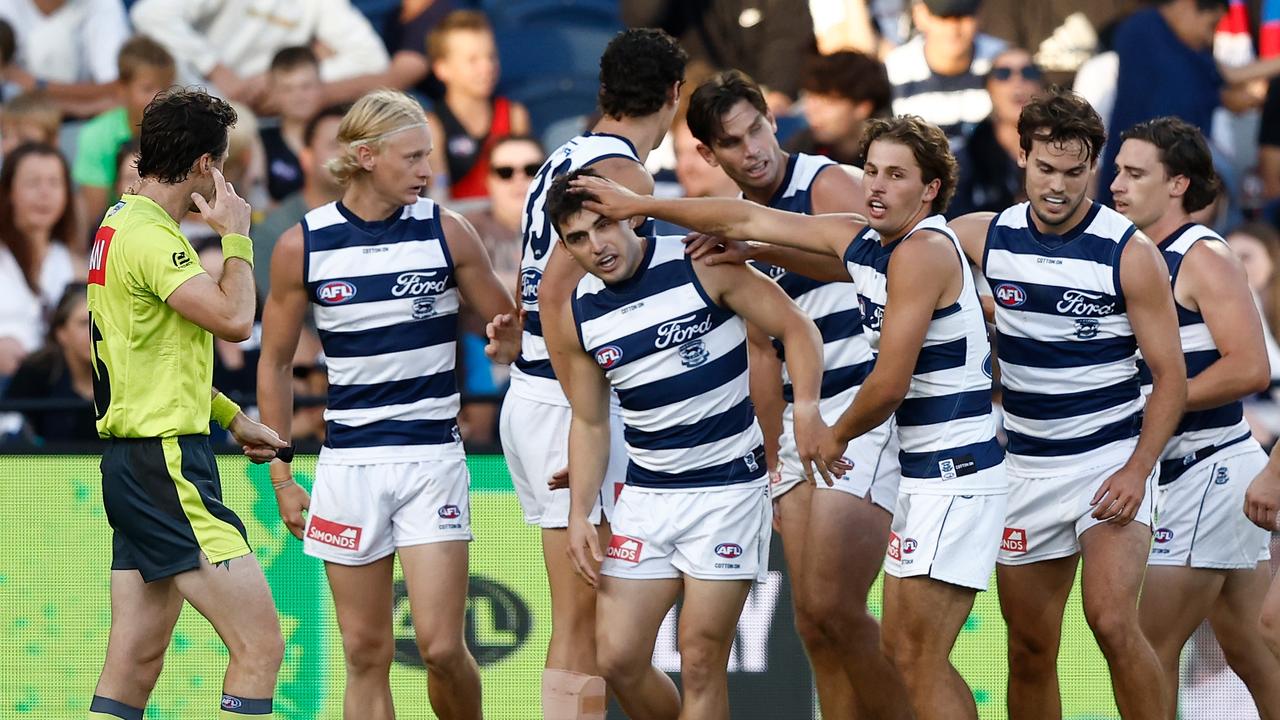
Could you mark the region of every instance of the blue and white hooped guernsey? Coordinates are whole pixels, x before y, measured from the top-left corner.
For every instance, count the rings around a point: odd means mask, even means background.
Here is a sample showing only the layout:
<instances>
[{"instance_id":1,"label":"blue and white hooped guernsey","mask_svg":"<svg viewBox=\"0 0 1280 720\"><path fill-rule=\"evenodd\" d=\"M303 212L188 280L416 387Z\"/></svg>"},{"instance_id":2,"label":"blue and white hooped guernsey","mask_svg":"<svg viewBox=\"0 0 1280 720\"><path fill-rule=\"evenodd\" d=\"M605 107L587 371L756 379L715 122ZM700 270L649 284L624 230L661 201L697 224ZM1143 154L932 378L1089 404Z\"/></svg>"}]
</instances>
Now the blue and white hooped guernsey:
<instances>
[{"instance_id":1,"label":"blue and white hooped guernsey","mask_svg":"<svg viewBox=\"0 0 1280 720\"><path fill-rule=\"evenodd\" d=\"M459 300L450 254L442 230L439 206L429 199L422 199L383 221L363 221L336 201L307 212L302 222L304 241L304 279L326 360L328 377L327 434L320 460L348 464L369 464L463 457L463 450L456 422L460 401L454 374Z\"/></svg>"},{"instance_id":2,"label":"blue and white hooped guernsey","mask_svg":"<svg viewBox=\"0 0 1280 720\"><path fill-rule=\"evenodd\" d=\"M554 178L606 159L621 157L639 161L637 152L628 139L616 135L587 133L570 140L550 154L530 185L522 221L522 252L520 282L520 302L526 314L520 355L512 366L509 392L531 400L567 407L569 403L555 375L550 361L539 312L539 286L551 254L555 249L559 236L545 211L547 195Z\"/></svg>"},{"instance_id":3,"label":"blue and white hooped guernsey","mask_svg":"<svg viewBox=\"0 0 1280 720\"><path fill-rule=\"evenodd\" d=\"M820 402L824 417L837 415L849 406L858 388L871 369L874 359L870 344L865 334L856 290L850 283L818 281L767 263L752 262L755 267L775 280L788 296L815 322L823 339L824 365ZM834 167L836 172L843 172L836 163L825 157L794 153L789 158L783 182L768 205L774 209L813 215L811 190L813 182L822 171ZM785 363L783 369L783 395L787 403L794 402L794 392ZM785 347L776 338L773 343L785 361Z\"/></svg>"},{"instance_id":4,"label":"blue and white hooped guernsey","mask_svg":"<svg viewBox=\"0 0 1280 720\"><path fill-rule=\"evenodd\" d=\"M582 346L602 368L620 401L629 458L626 483L635 486L663 489L710 489L766 482L763 441L749 395L745 321L713 302L701 286L679 236L646 238L643 261L634 276L611 286L590 274L581 280L574 294L573 311Z\"/></svg>"},{"instance_id":5,"label":"blue and white hooped guernsey","mask_svg":"<svg viewBox=\"0 0 1280 720\"><path fill-rule=\"evenodd\" d=\"M1107 453L1138 436L1144 404L1137 371L1137 344L1127 315L1120 277L1120 257L1137 228L1124 216L1094 201L1085 219L1062 236L1041 234L1032 222L1030 204L1025 202L1000 212L988 229L983 267L994 297L1006 430L1011 464L1021 472L1056 474L1110 462Z\"/></svg>"},{"instance_id":6,"label":"blue and white hooped guernsey","mask_svg":"<svg viewBox=\"0 0 1280 720\"><path fill-rule=\"evenodd\" d=\"M1162 455L1161 484L1170 483L1198 461L1222 448L1252 440L1252 431L1243 417L1243 403L1237 400L1216 408L1185 413ZM1185 360L1188 380L1197 376L1221 357L1202 314L1177 304L1174 298L1178 317L1181 345ZM1203 225L1188 223L1174 232L1159 245L1169 270L1171 285L1175 286L1187 252L1199 242L1225 242L1221 236ZM1148 367L1139 359L1139 368L1144 395L1149 395L1152 388L1152 377Z\"/></svg>"},{"instance_id":7,"label":"blue and white hooped guernsey","mask_svg":"<svg viewBox=\"0 0 1280 720\"><path fill-rule=\"evenodd\" d=\"M908 394L895 413L899 436L903 492L933 494L996 494L1008 491L1003 468L1004 453L998 442L991 402L991 363L989 341L976 287L957 239L940 214L922 219L906 236L922 231L946 235L955 249L957 266L963 273L963 287L955 303L934 312L912 374ZM872 347L878 350L881 323L887 298L887 270L892 253L902 240L883 246L879 233L867 227L852 240L843 258L858 290Z\"/></svg>"}]
</instances>

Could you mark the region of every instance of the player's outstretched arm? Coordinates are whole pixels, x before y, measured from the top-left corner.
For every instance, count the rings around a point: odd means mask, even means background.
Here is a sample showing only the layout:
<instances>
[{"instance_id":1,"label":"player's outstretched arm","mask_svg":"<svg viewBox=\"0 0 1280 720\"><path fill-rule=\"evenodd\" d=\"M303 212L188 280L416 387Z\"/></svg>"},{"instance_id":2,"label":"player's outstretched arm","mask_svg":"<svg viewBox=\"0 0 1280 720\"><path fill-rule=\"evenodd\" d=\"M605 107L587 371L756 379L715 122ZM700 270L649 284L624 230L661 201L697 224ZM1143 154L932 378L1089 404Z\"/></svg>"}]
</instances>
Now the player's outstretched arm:
<instances>
[{"instance_id":1,"label":"player's outstretched arm","mask_svg":"<svg viewBox=\"0 0 1280 720\"><path fill-rule=\"evenodd\" d=\"M840 475L841 469L833 467L840 456L841 449L836 448L831 431L822 420L819 409L823 362L822 339L814 323L776 284L752 267L728 264L709 267L694 264L694 270L709 296L717 303L733 312L768 336L779 338L787 349L787 367L794 389L795 438L798 452L808 480L813 481L811 465L817 464L819 473L828 484L833 484L832 475Z\"/></svg>"},{"instance_id":2,"label":"player's outstretched arm","mask_svg":"<svg viewBox=\"0 0 1280 720\"><path fill-rule=\"evenodd\" d=\"M1145 495L1145 483L1183 414L1187 395L1186 372L1172 292L1168 280L1168 269L1156 246L1140 232L1136 232L1122 251L1120 263L1120 281L1127 312L1140 350L1153 375L1153 390L1147 401L1137 446L1127 463L1100 486L1092 501L1095 508L1093 517L1123 525L1131 521L1138 511Z\"/></svg>"},{"instance_id":3,"label":"player's outstretched arm","mask_svg":"<svg viewBox=\"0 0 1280 720\"><path fill-rule=\"evenodd\" d=\"M604 178L581 176L573 180L573 187L597 198L584 203L585 208L613 219L652 216L700 232L732 239L753 240L842 257L850 241L865 225L856 215L833 215L812 216L775 210L745 200L721 198L697 198L669 199L638 195Z\"/></svg>"},{"instance_id":4,"label":"player's outstretched arm","mask_svg":"<svg viewBox=\"0 0 1280 720\"><path fill-rule=\"evenodd\" d=\"M993 212L977 212L964 215L949 221L948 225L956 235L967 258L979 270L983 269L987 233L996 216Z\"/></svg>"},{"instance_id":5,"label":"player's outstretched arm","mask_svg":"<svg viewBox=\"0 0 1280 720\"><path fill-rule=\"evenodd\" d=\"M933 315L948 288L953 288L960 268L959 259L948 239L936 233L924 232L905 239L894 251L889 261L887 291L878 360L856 395L851 406L844 411L835 426L837 442L845 443L884 423L900 406L908 392L912 375Z\"/></svg>"},{"instance_id":6,"label":"player's outstretched arm","mask_svg":"<svg viewBox=\"0 0 1280 720\"><path fill-rule=\"evenodd\" d=\"M603 559L596 530L589 518L601 488L608 465L610 449L610 389L607 379L593 358L586 353L576 339L577 333L572 316L566 313L557 320L559 326L554 333L547 333L548 346L559 352L564 364L556 371L569 373L569 381L565 386L572 411L569 439L569 483L570 487L569 538L568 553L576 571L589 585L596 586L599 566Z\"/></svg>"},{"instance_id":7,"label":"player's outstretched arm","mask_svg":"<svg viewBox=\"0 0 1280 720\"><path fill-rule=\"evenodd\" d=\"M222 275L218 281L203 273L195 275L167 295L165 302L186 319L224 340L239 342L248 339L252 331L256 301L252 269L252 244L248 237L251 209L248 203L237 195L218 169L212 169L215 193L212 204L193 192L192 199L209 225L221 236L224 261ZM179 263L175 252L173 264Z\"/></svg>"},{"instance_id":8,"label":"player's outstretched arm","mask_svg":"<svg viewBox=\"0 0 1280 720\"><path fill-rule=\"evenodd\" d=\"M462 296L483 318L490 319L486 331L489 336L489 342L484 351L493 362L504 365L513 362L519 354L522 330L512 296L493 269L490 259L476 231L470 222L455 212L442 209L442 225L446 243L454 263L455 278Z\"/></svg>"},{"instance_id":9,"label":"player's outstretched arm","mask_svg":"<svg viewBox=\"0 0 1280 720\"><path fill-rule=\"evenodd\" d=\"M293 415L293 361L308 304L302 271L304 251L303 234L301 225L295 225L280 236L272 255L270 270L271 284L263 315L261 352L258 365L257 390L259 412L263 423L272 428L287 442L291 439L291 426ZM289 531L301 540L305 524L304 511L310 506L307 491L293 481L289 462L276 458L271 464L269 471L281 517Z\"/></svg>"},{"instance_id":10,"label":"player's outstretched arm","mask_svg":"<svg viewBox=\"0 0 1280 720\"><path fill-rule=\"evenodd\" d=\"M1266 390L1270 384L1270 370L1261 321L1250 291L1243 267L1224 243L1208 240L1195 244L1185 257L1178 278L1178 286L1188 294L1203 317L1220 357L1188 382L1186 411L1196 411L1215 408Z\"/></svg>"}]
</instances>

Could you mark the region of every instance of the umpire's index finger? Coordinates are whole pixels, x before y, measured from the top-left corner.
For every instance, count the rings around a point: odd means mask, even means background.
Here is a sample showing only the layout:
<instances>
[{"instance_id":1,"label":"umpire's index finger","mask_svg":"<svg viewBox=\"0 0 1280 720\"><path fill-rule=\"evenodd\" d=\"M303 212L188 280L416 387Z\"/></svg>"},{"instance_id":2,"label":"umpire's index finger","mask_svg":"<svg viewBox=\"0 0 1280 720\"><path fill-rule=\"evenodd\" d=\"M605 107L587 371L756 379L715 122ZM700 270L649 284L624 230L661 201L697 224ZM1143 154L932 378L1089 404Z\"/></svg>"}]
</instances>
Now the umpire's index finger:
<instances>
[{"instance_id":1,"label":"umpire's index finger","mask_svg":"<svg viewBox=\"0 0 1280 720\"><path fill-rule=\"evenodd\" d=\"M228 187L225 178L220 169L214 166L211 170L215 184L215 198L218 198L228 194Z\"/></svg>"}]
</instances>

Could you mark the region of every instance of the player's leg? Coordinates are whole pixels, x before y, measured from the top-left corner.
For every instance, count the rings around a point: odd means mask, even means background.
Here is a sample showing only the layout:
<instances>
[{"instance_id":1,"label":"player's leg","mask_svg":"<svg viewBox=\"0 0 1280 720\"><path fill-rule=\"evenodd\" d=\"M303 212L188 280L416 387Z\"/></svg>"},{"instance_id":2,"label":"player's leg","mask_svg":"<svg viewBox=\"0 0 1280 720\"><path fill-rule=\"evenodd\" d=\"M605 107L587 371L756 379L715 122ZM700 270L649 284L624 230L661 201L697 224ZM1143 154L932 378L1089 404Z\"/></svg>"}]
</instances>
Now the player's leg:
<instances>
[{"instance_id":1,"label":"player's leg","mask_svg":"<svg viewBox=\"0 0 1280 720\"><path fill-rule=\"evenodd\" d=\"M702 720L729 720L727 666L738 620L751 585L748 580L700 580L686 575L683 582L684 596L679 619L679 645L681 660L682 709L679 717Z\"/></svg>"},{"instance_id":2,"label":"player's leg","mask_svg":"<svg viewBox=\"0 0 1280 720\"><path fill-rule=\"evenodd\" d=\"M680 697L671 679L651 664L657 632L665 615L673 605L681 587L679 578L632 579L601 575L598 589L597 608L597 657L599 668L626 714L634 720L673 720L680 715Z\"/></svg>"},{"instance_id":3,"label":"player's leg","mask_svg":"<svg viewBox=\"0 0 1280 720\"><path fill-rule=\"evenodd\" d=\"M113 570L111 574L111 626L103 669L96 687L89 717L140 718L161 671L165 653L182 606L182 598L170 577L147 584L137 570Z\"/></svg>"},{"instance_id":4,"label":"player's leg","mask_svg":"<svg viewBox=\"0 0 1280 720\"><path fill-rule=\"evenodd\" d=\"M853 687L842 665L840 651L819 629L818 617L811 606L805 602L805 560L813 486L801 481L773 499L775 522L782 540L783 550L792 589L792 600L796 630L803 643L810 662L823 716L834 718L851 717L853 712Z\"/></svg>"},{"instance_id":5,"label":"player's leg","mask_svg":"<svg viewBox=\"0 0 1280 720\"><path fill-rule=\"evenodd\" d=\"M562 528L542 528L542 544L551 597L552 613L552 636L542 680L543 717L570 720L580 718L587 720L603 719L605 711L605 685L596 663L596 590L577 577L567 552L567 531ZM598 526L600 547L607 547L610 536L608 523Z\"/></svg>"},{"instance_id":6,"label":"player's leg","mask_svg":"<svg viewBox=\"0 0 1280 720\"><path fill-rule=\"evenodd\" d=\"M283 658L284 644L269 586L255 556L248 555L214 564L202 562L200 568L175 576L175 584L181 596L208 620L228 648L229 658L223 684L223 709L240 714L270 714L270 701L274 694L277 675Z\"/></svg>"},{"instance_id":7,"label":"player's leg","mask_svg":"<svg viewBox=\"0 0 1280 720\"><path fill-rule=\"evenodd\" d=\"M427 669L429 693L432 708L442 720L479 720L481 716L481 687L478 666L467 648L464 635L468 580L468 544L464 541L447 541L398 548L405 576L418 647Z\"/></svg>"},{"instance_id":8,"label":"player's leg","mask_svg":"<svg viewBox=\"0 0 1280 720\"><path fill-rule=\"evenodd\" d=\"M809 647L823 647L823 659L843 670L842 688L846 682L852 691L853 705L835 714L823 703L824 716L838 718L855 716L885 719L909 717L901 676L881 650L881 626L867 611L867 597L883 562L892 517L889 512L866 499L840 491L821 490L814 493L806 535L801 607L808 626L813 628L815 644Z\"/></svg>"},{"instance_id":9,"label":"player's leg","mask_svg":"<svg viewBox=\"0 0 1280 720\"><path fill-rule=\"evenodd\" d=\"M996 574L1001 611L1008 631L1008 708L1010 720L1053 720L1061 717L1061 705L1057 669L1057 661L1061 638L1061 628L1066 604L1075 579L1078 556L1072 555L1023 565L998 564Z\"/></svg>"},{"instance_id":10,"label":"player's leg","mask_svg":"<svg viewBox=\"0 0 1280 720\"><path fill-rule=\"evenodd\" d=\"M389 720L394 717L389 675L394 653L394 640L392 620L394 555L388 555L367 564L351 566L327 561L325 566L343 647L346 673L346 681L343 704L343 717L349 719Z\"/></svg>"},{"instance_id":11,"label":"player's leg","mask_svg":"<svg viewBox=\"0 0 1280 720\"><path fill-rule=\"evenodd\" d=\"M1223 650L1228 664L1245 683L1249 690L1262 720L1280 720L1280 659L1269 649L1265 638L1258 630L1258 619L1262 613L1271 580L1269 562L1263 561L1254 570L1235 570L1226 572L1226 579L1221 593L1209 614L1210 623Z\"/></svg>"},{"instance_id":12,"label":"player's leg","mask_svg":"<svg viewBox=\"0 0 1280 720\"><path fill-rule=\"evenodd\" d=\"M1083 560L1082 591L1085 616L1109 666L1118 709L1125 720L1166 718L1170 713L1166 710L1160 663L1139 624L1137 604L1145 570L1151 538L1150 527L1137 520L1124 526L1107 523L1098 524L1084 531L1080 538Z\"/></svg>"},{"instance_id":13,"label":"player's leg","mask_svg":"<svg viewBox=\"0 0 1280 720\"><path fill-rule=\"evenodd\" d=\"M1165 707L1169 720L1175 720L1182 649L1200 624L1205 619L1222 589L1225 573L1217 571L1180 566L1150 565L1147 569L1139 604L1139 617L1143 632L1153 647L1164 673Z\"/></svg>"},{"instance_id":14,"label":"player's leg","mask_svg":"<svg viewBox=\"0 0 1280 720\"><path fill-rule=\"evenodd\" d=\"M884 644L905 684L911 707L917 720L942 720L977 719L976 705L969 687L949 660L949 655L972 607L976 591L923 576L901 578L885 575Z\"/></svg>"}]
</instances>

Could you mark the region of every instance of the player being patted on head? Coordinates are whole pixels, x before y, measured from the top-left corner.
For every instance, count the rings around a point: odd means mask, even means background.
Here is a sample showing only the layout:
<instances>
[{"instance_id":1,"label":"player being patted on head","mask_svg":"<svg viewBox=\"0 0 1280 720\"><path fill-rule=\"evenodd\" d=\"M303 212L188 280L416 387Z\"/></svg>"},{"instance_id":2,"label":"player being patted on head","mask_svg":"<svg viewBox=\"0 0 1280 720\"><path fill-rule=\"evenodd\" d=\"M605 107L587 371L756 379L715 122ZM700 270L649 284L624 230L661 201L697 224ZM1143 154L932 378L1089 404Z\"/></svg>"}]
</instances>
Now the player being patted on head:
<instances>
[{"instance_id":1,"label":"player being patted on head","mask_svg":"<svg viewBox=\"0 0 1280 720\"><path fill-rule=\"evenodd\" d=\"M644 218L613 220L583 207L592 196L568 189L575 178L600 177L584 169L558 178L551 186L546 209L565 249L588 273L574 289L570 315L544 327L551 351L565 356L572 416L569 440L570 507L569 550L580 575L597 588L597 622L610 630L597 636L597 662L610 687L631 717L728 717L727 662L738 619L751 584L766 575L771 516L762 436L749 398L745 320L786 341L795 393L798 454L806 467L814 463L828 483L848 466L823 464L818 449L831 440L817 408L822 369L821 338L814 323L768 277L747 266L694 264L685 254L681 237L639 237L634 229ZM603 552L589 517L609 462L609 389L616 390L622 408L629 464L612 522L613 537ZM650 664L658 627L680 593L685 597L680 621L683 703L671 679Z\"/></svg>"}]
</instances>

